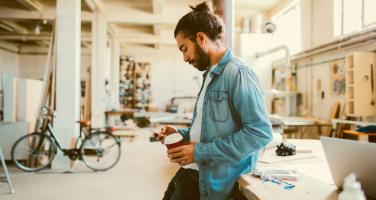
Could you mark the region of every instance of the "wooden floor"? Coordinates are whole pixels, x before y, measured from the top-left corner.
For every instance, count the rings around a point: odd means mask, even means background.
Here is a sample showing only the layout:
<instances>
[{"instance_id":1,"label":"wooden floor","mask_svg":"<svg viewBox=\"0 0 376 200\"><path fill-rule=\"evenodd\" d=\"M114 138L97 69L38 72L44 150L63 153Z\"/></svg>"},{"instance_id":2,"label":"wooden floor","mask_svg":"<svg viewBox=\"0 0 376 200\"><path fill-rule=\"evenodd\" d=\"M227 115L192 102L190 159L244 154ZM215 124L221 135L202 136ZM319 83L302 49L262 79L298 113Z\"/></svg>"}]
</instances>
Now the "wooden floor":
<instances>
[{"instance_id":1,"label":"wooden floor","mask_svg":"<svg viewBox=\"0 0 376 200\"><path fill-rule=\"evenodd\" d=\"M77 200L121 200L158 200L162 199L165 190L169 181L179 167L169 162L166 155L166 147L158 142L149 142L149 137L150 133L145 130L140 130L137 134L133 142L127 141L122 141L122 156L118 164L113 168L105 172L93 172L84 166L83 162L79 162L68 173L61 170L47 170L37 173L26 173L10 166L10 174L16 191L15 194L9 194L8 188L6 183L0 182L0 200ZM0 170L0 176L3 176L2 169Z\"/></svg>"}]
</instances>

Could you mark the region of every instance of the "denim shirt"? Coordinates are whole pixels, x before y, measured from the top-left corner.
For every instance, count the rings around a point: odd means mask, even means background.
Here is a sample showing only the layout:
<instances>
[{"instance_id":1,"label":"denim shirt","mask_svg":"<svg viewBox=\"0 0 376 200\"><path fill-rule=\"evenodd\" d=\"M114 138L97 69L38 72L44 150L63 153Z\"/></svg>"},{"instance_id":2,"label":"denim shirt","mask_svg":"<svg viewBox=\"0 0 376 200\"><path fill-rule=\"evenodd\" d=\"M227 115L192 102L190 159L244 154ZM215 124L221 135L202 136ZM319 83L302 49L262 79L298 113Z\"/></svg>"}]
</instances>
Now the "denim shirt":
<instances>
[{"instance_id":1,"label":"denim shirt","mask_svg":"<svg viewBox=\"0 0 376 200\"><path fill-rule=\"evenodd\" d=\"M227 50L215 69L211 73L212 79L207 88L204 100L200 143L195 144L194 159L199 167L199 178L200 200L210 199L215 200L229 199L233 187L239 176L249 171L255 167L258 157L259 151L271 141L272 137L272 131L264 101L263 92L260 86L260 82L253 71L247 67L247 65L238 58L234 56L230 50ZM185 141L190 141L190 128L178 129L179 133L183 136ZM196 108L197 102L196 103L193 115L193 121L197 114ZM208 71L202 75L206 78Z\"/></svg>"}]
</instances>

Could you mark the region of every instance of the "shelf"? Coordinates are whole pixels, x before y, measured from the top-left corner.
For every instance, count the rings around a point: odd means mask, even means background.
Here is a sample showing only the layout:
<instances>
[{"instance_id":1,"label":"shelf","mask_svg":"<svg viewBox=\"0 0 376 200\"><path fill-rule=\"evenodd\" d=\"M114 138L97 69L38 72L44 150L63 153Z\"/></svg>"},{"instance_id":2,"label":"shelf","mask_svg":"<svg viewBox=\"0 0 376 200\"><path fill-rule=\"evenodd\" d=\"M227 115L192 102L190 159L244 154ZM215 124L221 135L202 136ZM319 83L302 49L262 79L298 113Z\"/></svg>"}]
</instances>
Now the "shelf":
<instances>
[{"instance_id":1,"label":"shelf","mask_svg":"<svg viewBox=\"0 0 376 200\"><path fill-rule=\"evenodd\" d=\"M119 100L122 108L128 108L142 110L148 110L150 106L151 99L150 78L149 74L150 70L150 64L145 62L138 62L134 60L134 59L130 57L125 56L120 58L120 81L119 86L120 100Z\"/></svg>"}]
</instances>

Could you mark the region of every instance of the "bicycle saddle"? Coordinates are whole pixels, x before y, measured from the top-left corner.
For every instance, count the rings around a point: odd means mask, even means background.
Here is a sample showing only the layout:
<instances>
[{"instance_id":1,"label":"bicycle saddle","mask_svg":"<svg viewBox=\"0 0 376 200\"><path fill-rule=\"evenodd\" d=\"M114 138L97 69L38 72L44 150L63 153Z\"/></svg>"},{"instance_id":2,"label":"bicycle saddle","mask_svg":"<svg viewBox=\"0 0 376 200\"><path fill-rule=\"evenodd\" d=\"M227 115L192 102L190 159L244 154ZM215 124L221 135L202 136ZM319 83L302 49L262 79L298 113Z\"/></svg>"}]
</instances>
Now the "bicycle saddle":
<instances>
[{"instance_id":1,"label":"bicycle saddle","mask_svg":"<svg viewBox=\"0 0 376 200\"><path fill-rule=\"evenodd\" d=\"M80 124L80 126L85 127L91 126L89 125L91 124L90 121L86 120L79 120L81 121L77 121L75 122Z\"/></svg>"}]
</instances>

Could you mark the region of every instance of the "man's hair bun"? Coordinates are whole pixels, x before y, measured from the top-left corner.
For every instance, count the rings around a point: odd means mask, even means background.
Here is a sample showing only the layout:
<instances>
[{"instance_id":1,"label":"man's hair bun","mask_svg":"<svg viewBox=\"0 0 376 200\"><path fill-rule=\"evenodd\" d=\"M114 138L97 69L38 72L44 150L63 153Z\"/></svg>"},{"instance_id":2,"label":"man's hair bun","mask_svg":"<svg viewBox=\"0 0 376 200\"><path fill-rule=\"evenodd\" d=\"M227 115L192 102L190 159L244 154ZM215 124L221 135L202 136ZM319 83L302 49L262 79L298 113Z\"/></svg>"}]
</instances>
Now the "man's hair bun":
<instances>
[{"instance_id":1,"label":"man's hair bun","mask_svg":"<svg viewBox=\"0 0 376 200\"><path fill-rule=\"evenodd\" d=\"M174 33L175 39L180 32L184 33L184 37L188 37L192 41L196 41L197 32L201 32L205 33L208 38L214 41L220 40L223 41L224 35L224 25L222 19L214 13L213 5L212 2L207 0L195 6L190 6L192 11L188 13L181 18L177 24L175 28Z\"/></svg>"},{"instance_id":2,"label":"man's hair bun","mask_svg":"<svg viewBox=\"0 0 376 200\"><path fill-rule=\"evenodd\" d=\"M194 12L202 12L213 13L213 11L212 4L209 2L205 1L195 6L189 6L193 11Z\"/></svg>"}]
</instances>

